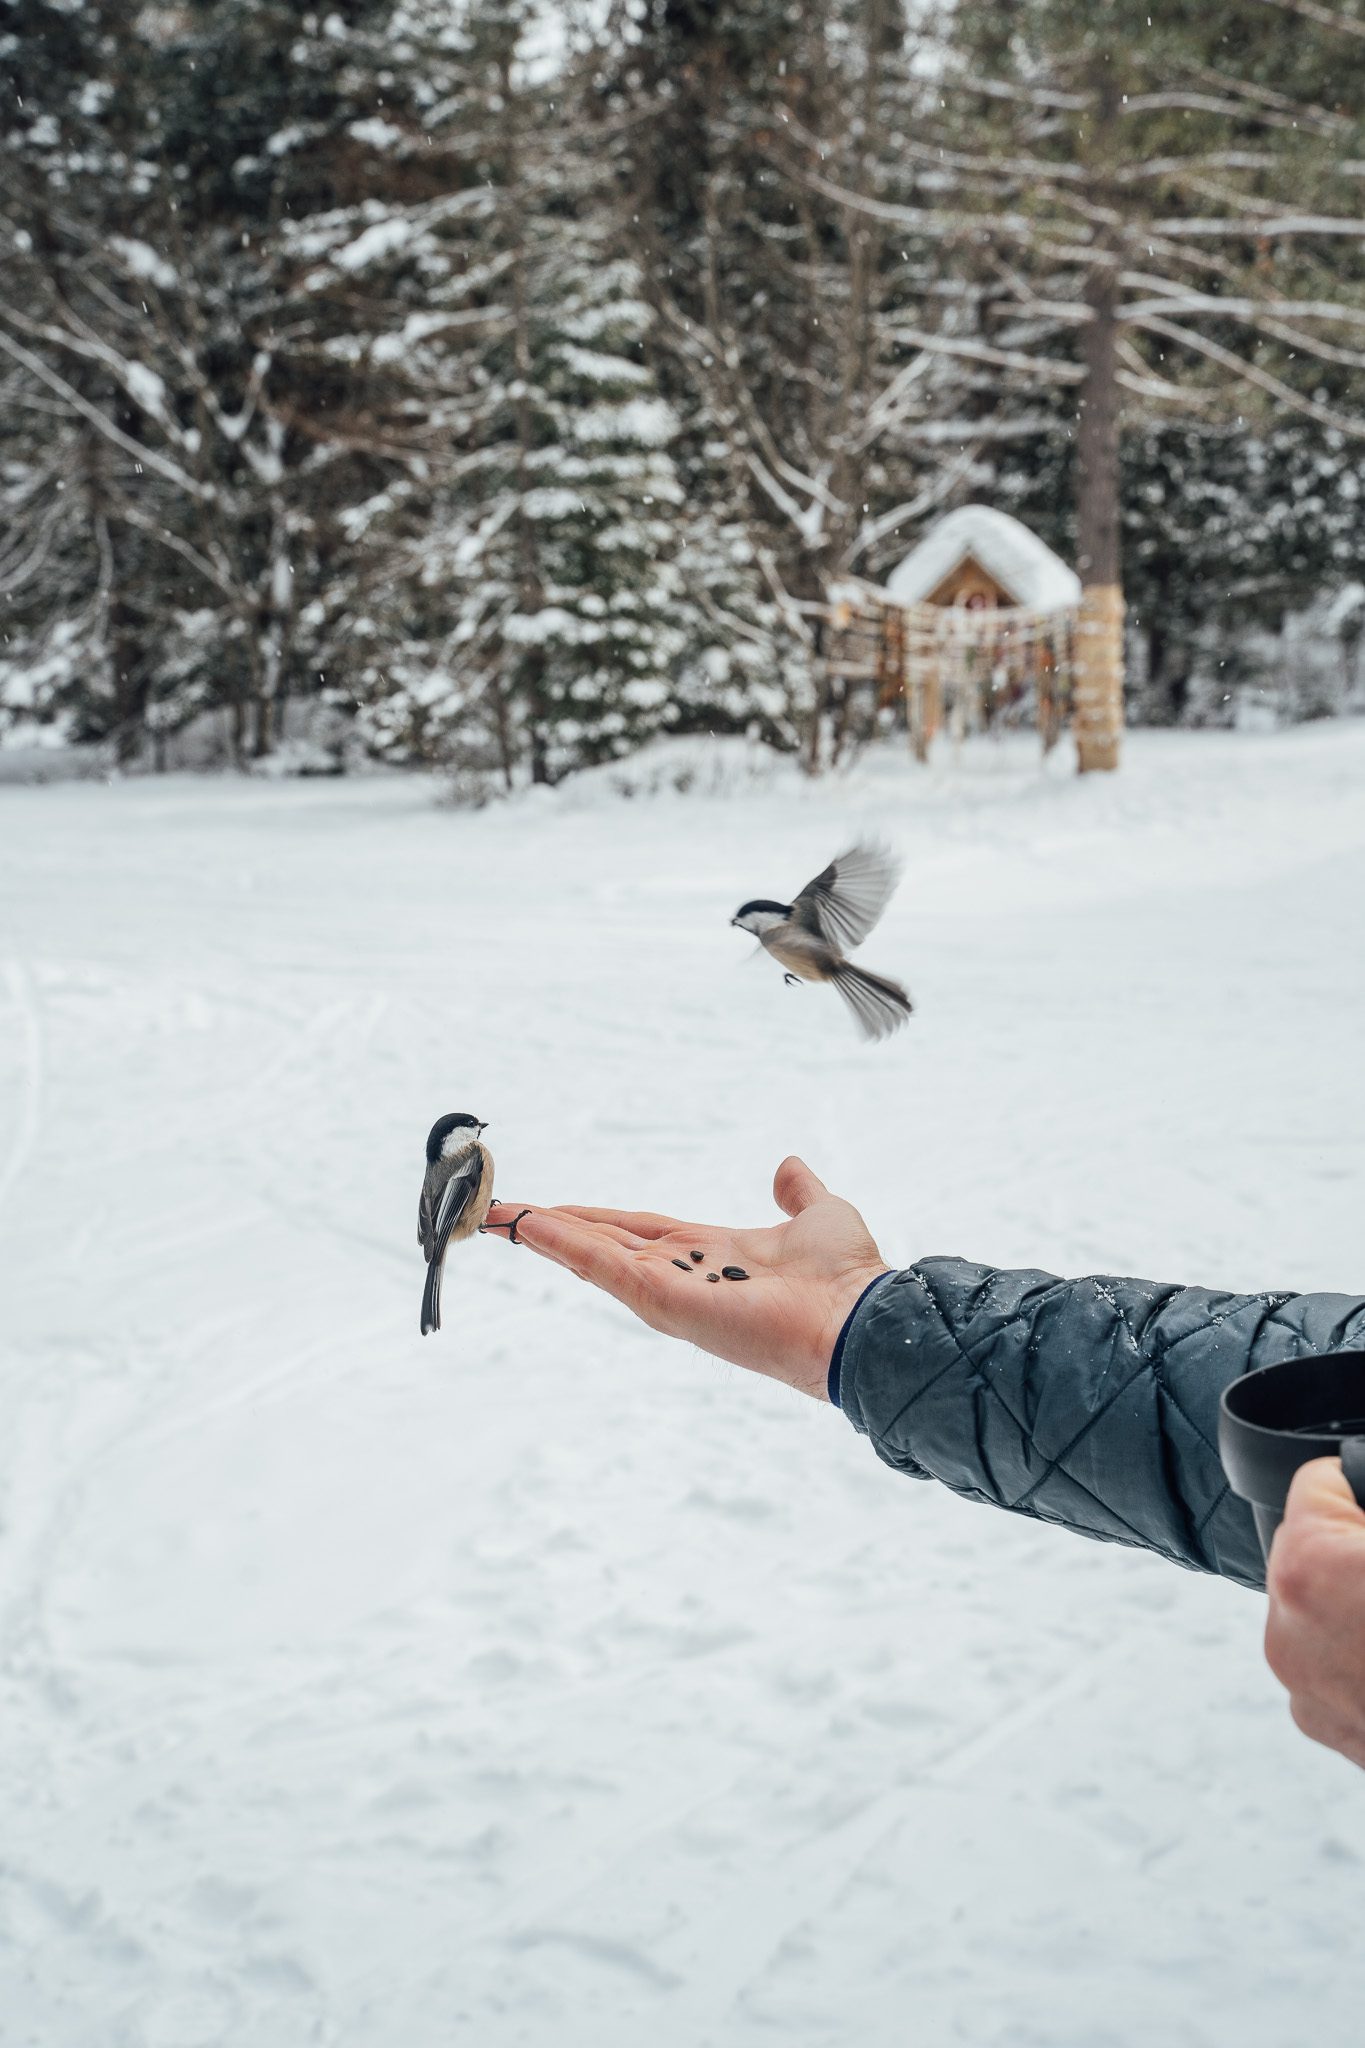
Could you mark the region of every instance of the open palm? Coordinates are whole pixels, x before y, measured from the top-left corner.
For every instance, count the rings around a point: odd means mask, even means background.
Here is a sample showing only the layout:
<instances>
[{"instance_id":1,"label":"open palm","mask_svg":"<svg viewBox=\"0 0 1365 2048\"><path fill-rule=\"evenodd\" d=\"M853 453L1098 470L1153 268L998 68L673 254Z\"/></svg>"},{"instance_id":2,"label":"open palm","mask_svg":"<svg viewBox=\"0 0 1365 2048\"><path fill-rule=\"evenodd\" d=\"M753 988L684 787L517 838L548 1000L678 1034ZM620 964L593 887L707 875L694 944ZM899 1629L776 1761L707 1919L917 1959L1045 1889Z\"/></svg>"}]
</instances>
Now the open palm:
<instances>
[{"instance_id":1,"label":"open palm","mask_svg":"<svg viewBox=\"0 0 1365 2048\"><path fill-rule=\"evenodd\" d=\"M661 1214L568 1206L530 1210L517 1224L517 1240L611 1294L652 1327L734 1363L776 1378L824 1400L830 1356L844 1319L869 1281L888 1268L857 1209L829 1192L803 1161L789 1156L776 1170L773 1195L790 1220L767 1228L741 1229L687 1222ZM506 1225L521 1205L500 1201L489 1214L490 1226ZM707 1281L727 1265L740 1266L748 1276L744 1282Z\"/></svg>"}]
</instances>

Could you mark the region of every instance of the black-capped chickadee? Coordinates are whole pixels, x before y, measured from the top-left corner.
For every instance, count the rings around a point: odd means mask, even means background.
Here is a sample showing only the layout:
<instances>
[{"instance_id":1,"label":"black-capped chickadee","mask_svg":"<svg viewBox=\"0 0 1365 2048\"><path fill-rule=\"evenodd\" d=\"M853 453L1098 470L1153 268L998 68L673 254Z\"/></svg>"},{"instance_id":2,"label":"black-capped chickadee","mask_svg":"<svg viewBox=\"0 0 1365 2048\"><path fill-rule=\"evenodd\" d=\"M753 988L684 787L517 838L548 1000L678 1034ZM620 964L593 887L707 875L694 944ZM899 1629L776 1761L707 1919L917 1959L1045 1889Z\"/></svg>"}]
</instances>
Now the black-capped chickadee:
<instances>
[{"instance_id":1,"label":"black-capped chickadee","mask_svg":"<svg viewBox=\"0 0 1365 2048\"><path fill-rule=\"evenodd\" d=\"M840 855L802 889L790 905L759 898L743 904L730 923L753 934L784 970L786 981L831 982L846 1002L865 1037L876 1040L889 1035L908 1019L914 1005L899 984L848 962L844 951L860 944L878 922L899 879L899 862L885 846L859 843Z\"/></svg>"},{"instance_id":2,"label":"black-capped chickadee","mask_svg":"<svg viewBox=\"0 0 1365 2048\"><path fill-rule=\"evenodd\" d=\"M440 1293L444 1258L449 1245L484 1229L493 1196L494 1160L480 1138L487 1125L469 1113L453 1113L440 1117L429 1132L426 1148L426 1165L419 1204L418 1237L428 1264L421 1314L422 1335L440 1329ZM507 1228L512 1241L516 1242L516 1226L525 1210L509 1224L494 1227Z\"/></svg>"}]
</instances>

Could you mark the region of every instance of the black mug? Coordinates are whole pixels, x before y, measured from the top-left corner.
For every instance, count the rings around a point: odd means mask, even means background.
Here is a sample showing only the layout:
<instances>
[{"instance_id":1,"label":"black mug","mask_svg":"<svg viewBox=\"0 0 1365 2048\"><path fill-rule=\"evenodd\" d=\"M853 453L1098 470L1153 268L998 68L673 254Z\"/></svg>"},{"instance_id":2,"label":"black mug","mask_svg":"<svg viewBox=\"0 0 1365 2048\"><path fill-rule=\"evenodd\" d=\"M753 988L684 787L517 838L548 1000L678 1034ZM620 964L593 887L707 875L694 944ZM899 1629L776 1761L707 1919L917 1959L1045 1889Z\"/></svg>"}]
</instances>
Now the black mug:
<instances>
[{"instance_id":1,"label":"black mug","mask_svg":"<svg viewBox=\"0 0 1365 2048\"><path fill-rule=\"evenodd\" d=\"M1264 1554L1268 1555L1294 1475L1300 1466L1321 1456L1339 1457L1358 1502L1365 1509L1365 1351L1353 1350L1291 1359L1255 1370L1226 1387L1220 1405L1218 1441L1221 1460L1232 1491L1250 1503Z\"/></svg>"}]
</instances>

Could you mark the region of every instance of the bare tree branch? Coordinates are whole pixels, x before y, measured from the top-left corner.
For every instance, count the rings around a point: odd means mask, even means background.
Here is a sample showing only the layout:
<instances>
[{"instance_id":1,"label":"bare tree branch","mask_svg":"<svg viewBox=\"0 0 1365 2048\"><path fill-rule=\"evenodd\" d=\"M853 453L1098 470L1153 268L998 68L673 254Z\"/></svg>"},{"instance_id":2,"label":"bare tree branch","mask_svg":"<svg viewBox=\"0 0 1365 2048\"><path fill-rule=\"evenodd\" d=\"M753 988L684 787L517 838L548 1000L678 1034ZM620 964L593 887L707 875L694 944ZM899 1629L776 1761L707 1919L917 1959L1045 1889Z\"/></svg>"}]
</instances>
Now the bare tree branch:
<instances>
[{"instance_id":1,"label":"bare tree branch","mask_svg":"<svg viewBox=\"0 0 1365 2048\"><path fill-rule=\"evenodd\" d=\"M114 521L142 531L185 561L202 578L232 602L236 610L241 610L240 593L227 573L157 519L125 501L108 506L108 516Z\"/></svg>"},{"instance_id":2,"label":"bare tree branch","mask_svg":"<svg viewBox=\"0 0 1365 2048\"><path fill-rule=\"evenodd\" d=\"M1267 5L1310 21L1333 32L1365 40L1365 20L1345 15L1318 4L1316 0L1256 0L1256 4Z\"/></svg>"},{"instance_id":3,"label":"bare tree branch","mask_svg":"<svg viewBox=\"0 0 1365 2048\"><path fill-rule=\"evenodd\" d=\"M1185 89L1170 89L1151 93L1130 96L1120 108L1123 115L1132 116L1162 111L1206 112L1225 116L1244 122L1250 119L1265 127L1286 130L1296 130L1300 124L1296 117L1269 107L1258 108L1228 96Z\"/></svg>"},{"instance_id":4,"label":"bare tree branch","mask_svg":"<svg viewBox=\"0 0 1365 2048\"><path fill-rule=\"evenodd\" d=\"M1321 134L1339 133L1350 128L1351 124L1342 114L1311 102L1297 101L1259 82L1233 77L1212 68L1195 64L1190 67L1190 75L1234 97L1270 107L1290 115L1301 130L1313 130Z\"/></svg>"},{"instance_id":5,"label":"bare tree branch","mask_svg":"<svg viewBox=\"0 0 1365 2048\"><path fill-rule=\"evenodd\" d=\"M1276 217L1239 220L1213 217L1160 221L1160 233L1167 238L1199 237L1276 238L1317 236L1365 239L1365 219L1309 214L1287 214Z\"/></svg>"},{"instance_id":6,"label":"bare tree branch","mask_svg":"<svg viewBox=\"0 0 1365 2048\"><path fill-rule=\"evenodd\" d=\"M968 338L932 335L920 330L898 326L894 329L894 340L933 353L981 362L1060 383L1075 383L1082 380L1085 371L1078 365L1064 361L1033 356L1022 352L998 348Z\"/></svg>"},{"instance_id":7,"label":"bare tree branch","mask_svg":"<svg viewBox=\"0 0 1365 2048\"><path fill-rule=\"evenodd\" d=\"M212 487L200 485L177 464L127 435L38 357L0 329L0 348L61 397L69 407L93 424L103 437L199 502L211 502L215 495Z\"/></svg>"},{"instance_id":8,"label":"bare tree branch","mask_svg":"<svg viewBox=\"0 0 1365 2048\"><path fill-rule=\"evenodd\" d=\"M1035 106L1068 111L1083 111L1091 104L1087 95L1034 85L1021 85L1014 81L979 77L949 72L934 81L942 87Z\"/></svg>"},{"instance_id":9,"label":"bare tree branch","mask_svg":"<svg viewBox=\"0 0 1365 2048\"><path fill-rule=\"evenodd\" d=\"M946 499L979 458L982 444L973 442L947 463L932 481L913 498L864 523L843 554L837 566L837 574L849 571L860 558L903 524L919 519Z\"/></svg>"},{"instance_id":10,"label":"bare tree branch","mask_svg":"<svg viewBox=\"0 0 1365 2048\"><path fill-rule=\"evenodd\" d=\"M1266 392L1294 411L1354 438L1365 439L1365 416L1343 414L1308 398L1257 365L1203 336L1163 319L1152 318L1142 323L1143 329L1205 356L1247 383Z\"/></svg>"},{"instance_id":11,"label":"bare tree branch","mask_svg":"<svg viewBox=\"0 0 1365 2048\"><path fill-rule=\"evenodd\" d=\"M1191 293L1172 285L1169 293L1122 308L1119 316L1126 320L1140 320L1151 314L1176 314L1182 317L1204 312L1233 319L1287 318L1294 319L1315 319L1365 327L1365 307L1329 301L1281 299L1270 300ZM1157 281L1138 273L1125 273L1121 281L1125 283L1154 285Z\"/></svg>"}]
</instances>

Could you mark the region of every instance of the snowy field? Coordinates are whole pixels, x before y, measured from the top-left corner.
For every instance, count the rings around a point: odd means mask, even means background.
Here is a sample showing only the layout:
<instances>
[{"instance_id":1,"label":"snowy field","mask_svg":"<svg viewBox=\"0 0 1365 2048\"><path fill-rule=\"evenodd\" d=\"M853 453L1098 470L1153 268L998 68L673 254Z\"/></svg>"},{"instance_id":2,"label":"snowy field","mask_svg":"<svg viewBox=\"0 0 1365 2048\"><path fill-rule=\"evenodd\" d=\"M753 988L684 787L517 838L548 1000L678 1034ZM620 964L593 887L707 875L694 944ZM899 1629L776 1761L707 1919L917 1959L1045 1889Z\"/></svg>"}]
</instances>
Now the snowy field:
<instances>
[{"instance_id":1,"label":"snowy field","mask_svg":"<svg viewBox=\"0 0 1365 2048\"><path fill-rule=\"evenodd\" d=\"M932 1252L1242 1287L1365 1289L1365 723L1261 737L1134 735L1121 776L1080 781L1021 744L919 772L892 751L818 788L790 777L621 799L603 777L478 815L442 807L432 784L162 780L0 792L0 1189L6 1354L0 1388L0 2039L7 2048L750 2048L1298 2048L1360 2041L1365 1780L1297 1736L1259 1654L1262 1601L1155 1561L998 1515L888 1473L837 1414L658 1339L533 1255L479 1239L451 1264L443 1334L423 1342L414 1210L427 1125L451 1107L487 1117L504 1194L768 1220L772 1167L793 1148L863 1207L893 1262ZM790 989L726 921L743 896L787 893L867 827L902 846L907 879L866 959L907 979L921 1010L899 1039L867 1049L826 991Z\"/></svg>"}]
</instances>

